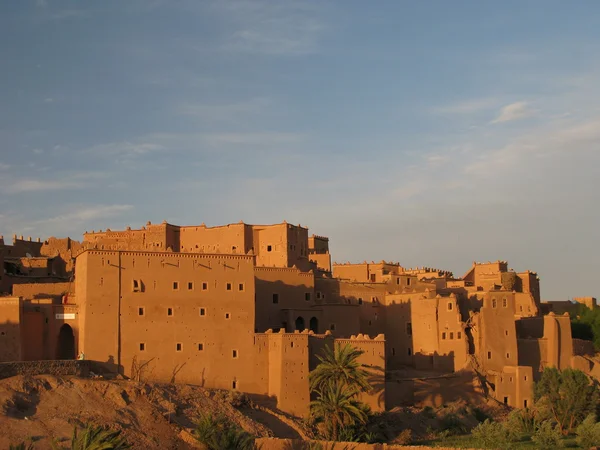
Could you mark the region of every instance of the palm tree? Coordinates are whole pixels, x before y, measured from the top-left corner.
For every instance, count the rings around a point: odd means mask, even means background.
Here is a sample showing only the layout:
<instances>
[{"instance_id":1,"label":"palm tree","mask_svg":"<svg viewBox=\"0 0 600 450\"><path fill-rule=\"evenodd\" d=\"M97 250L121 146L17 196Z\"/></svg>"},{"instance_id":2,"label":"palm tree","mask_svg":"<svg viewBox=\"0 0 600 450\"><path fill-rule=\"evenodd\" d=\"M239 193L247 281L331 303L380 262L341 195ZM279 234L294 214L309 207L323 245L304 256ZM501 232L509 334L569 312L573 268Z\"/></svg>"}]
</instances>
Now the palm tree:
<instances>
[{"instance_id":1,"label":"palm tree","mask_svg":"<svg viewBox=\"0 0 600 450\"><path fill-rule=\"evenodd\" d=\"M321 418L326 423L328 437L337 442L340 435L340 431L346 427L352 427L358 424L365 424L368 419L368 407L356 399L358 393L357 389L340 382L330 383L325 382L317 391L317 399L311 402L311 412L317 417Z\"/></svg>"},{"instance_id":2,"label":"palm tree","mask_svg":"<svg viewBox=\"0 0 600 450\"><path fill-rule=\"evenodd\" d=\"M348 343L342 347L338 342L333 350L327 344L323 352L323 356L317 356L320 362L316 368L310 373L309 377L311 390L315 391L323 388L324 384L335 384L344 385L355 390L357 395L359 391L368 392L373 388L368 380L369 374L357 360L364 352L353 347Z\"/></svg>"},{"instance_id":3,"label":"palm tree","mask_svg":"<svg viewBox=\"0 0 600 450\"><path fill-rule=\"evenodd\" d=\"M206 446L210 450L249 450L254 449L254 444L255 440L253 436L221 415L214 417L210 414L205 414L201 416L194 433L195 438Z\"/></svg>"},{"instance_id":4,"label":"palm tree","mask_svg":"<svg viewBox=\"0 0 600 450\"><path fill-rule=\"evenodd\" d=\"M84 428L82 433L78 434L78 430L76 426L74 427L70 450L123 450L131 448L124 438L120 436L121 430L112 431L104 427L87 424ZM56 441L52 443L53 450L61 450Z\"/></svg>"}]
</instances>

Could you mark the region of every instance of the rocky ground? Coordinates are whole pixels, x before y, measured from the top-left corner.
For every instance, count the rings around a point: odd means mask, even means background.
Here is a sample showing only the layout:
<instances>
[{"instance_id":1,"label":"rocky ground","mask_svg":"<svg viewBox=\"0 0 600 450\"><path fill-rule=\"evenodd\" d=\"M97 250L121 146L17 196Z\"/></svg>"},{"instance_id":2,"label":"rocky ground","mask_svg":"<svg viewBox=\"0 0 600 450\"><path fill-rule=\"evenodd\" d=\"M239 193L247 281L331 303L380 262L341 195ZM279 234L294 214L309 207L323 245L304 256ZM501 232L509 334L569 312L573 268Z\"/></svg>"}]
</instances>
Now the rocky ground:
<instances>
[{"instance_id":1,"label":"rocky ground","mask_svg":"<svg viewBox=\"0 0 600 450\"><path fill-rule=\"evenodd\" d=\"M300 438L304 433L301 425L269 409L256 407L243 396L235 396L228 392L204 389L200 387L181 385L139 383L123 380L90 379L41 375L32 377L19 376L0 380L0 450L22 441L34 441L36 450L49 448L52 439L66 442L71 437L74 425L86 423L109 425L122 431L134 448L145 449L180 449L193 448L189 435L199 414L203 412L222 413L257 437L273 437Z\"/></svg>"}]
</instances>

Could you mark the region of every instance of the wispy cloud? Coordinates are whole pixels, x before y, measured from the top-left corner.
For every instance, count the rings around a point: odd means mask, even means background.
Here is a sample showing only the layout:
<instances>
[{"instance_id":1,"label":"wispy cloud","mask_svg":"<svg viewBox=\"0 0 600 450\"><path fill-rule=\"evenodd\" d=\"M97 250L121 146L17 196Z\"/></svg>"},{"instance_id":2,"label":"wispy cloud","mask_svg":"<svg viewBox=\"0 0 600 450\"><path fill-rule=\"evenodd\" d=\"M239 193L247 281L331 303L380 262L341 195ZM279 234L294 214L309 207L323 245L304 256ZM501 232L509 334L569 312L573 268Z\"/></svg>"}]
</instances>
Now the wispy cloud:
<instances>
[{"instance_id":1,"label":"wispy cloud","mask_svg":"<svg viewBox=\"0 0 600 450\"><path fill-rule=\"evenodd\" d=\"M157 143L144 141L139 142L131 141L124 141L120 142L112 142L104 144L99 144L85 149L84 152L96 155L97 156L118 156L133 157L140 156L159 151L165 150L165 147Z\"/></svg>"},{"instance_id":2,"label":"wispy cloud","mask_svg":"<svg viewBox=\"0 0 600 450\"><path fill-rule=\"evenodd\" d=\"M277 55L300 55L312 53L317 50L318 40L325 27L318 18L315 7L306 3L286 1L239 0L219 3L225 8L224 13L232 20L236 29L231 35L225 44L225 48L230 50Z\"/></svg>"},{"instance_id":3,"label":"wispy cloud","mask_svg":"<svg viewBox=\"0 0 600 450\"><path fill-rule=\"evenodd\" d=\"M518 120L526 118L533 116L536 112L527 102L521 101L507 105L502 108L498 117L491 122L492 124Z\"/></svg>"},{"instance_id":4,"label":"wispy cloud","mask_svg":"<svg viewBox=\"0 0 600 450\"><path fill-rule=\"evenodd\" d=\"M28 192L61 190L68 189L80 188L85 185L81 182L70 181L48 180L26 179L21 179L6 184L5 186L6 192L13 194Z\"/></svg>"},{"instance_id":5,"label":"wispy cloud","mask_svg":"<svg viewBox=\"0 0 600 450\"><path fill-rule=\"evenodd\" d=\"M1 163L0 164L0 170L8 170L11 166L7 164Z\"/></svg>"},{"instance_id":6,"label":"wispy cloud","mask_svg":"<svg viewBox=\"0 0 600 450\"><path fill-rule=\"evenodd\" d=\"M133 209L133 205L123 204L115 204L111 205L99 205L78 207L73 211L40 221L40 223L51 223L56 222L65 223L90 221L96 219L117 215L129 210Z\"/></svg>"},{"instance_id":7,"label":"wispy cloud","mask_svg":"<svg viewBox=\"0 0 600 450\"><path fill-rule=\"evenodd\" d=\"M434 107L432 111L437 114L471 114L492 109L498 106L499 101L497 98L489 97L479 98L462 101L456 103Z\"/></svg>"}]
</instances>

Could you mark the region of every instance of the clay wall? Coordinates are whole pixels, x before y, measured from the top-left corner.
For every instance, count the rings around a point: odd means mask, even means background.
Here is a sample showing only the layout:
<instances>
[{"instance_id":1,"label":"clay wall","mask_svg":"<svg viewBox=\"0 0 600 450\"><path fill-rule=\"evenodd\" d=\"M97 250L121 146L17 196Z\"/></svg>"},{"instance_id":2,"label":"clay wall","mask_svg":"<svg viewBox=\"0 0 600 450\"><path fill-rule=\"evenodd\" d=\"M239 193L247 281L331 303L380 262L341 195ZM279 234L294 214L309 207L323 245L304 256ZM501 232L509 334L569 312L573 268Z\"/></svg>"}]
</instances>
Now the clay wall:
<instances>
[{"instance_id":1,"label":"clay wall","mask_svg":"<svg viewBox=\"0 0 600 450\"><path fill-rule=\"evenodd\" d=\"M288 267L288 240L287 224L281 224L266 226L253 226L253 239L257 266L276 267Z\"/></svg>"},{"instance_id":2,"label":"clay wall","mask_svg":"<svg viewBox=\"0 0 600 450\"><path fill-rule=\"evenodd\" d=\"M330 303L325 303L321 306L322 312L322 316L321 329L328 330L334 337L349 337L353 334L357 334L357 332L360 328L360 305L353 305ZM379 319L383 322L383 316Z\"/></svg>"},{"instance_id":3,"label":"clay wall","mask_svg":"<svg viewBox=\"0 0 600 450\"><path fill-rule=\"evenodd\" d=\"M197 226L190 226L180 227L180 252L199 253L247 254L252 249L252 238L249 226L242 223L213 227L207 227L203 225Z\"/></svg>"},{"instance_id":4,"label":"clay wall","mask_svg":"<svg viewBox=\"0 0 600 450\"><path fill-rule=\"evenodd\" d=\"M411 308L412 324L415 324L412 328L414 346L413 349L415 355L430 355L439 352L439 343L441 339L441 333L438 326L437 314L438 302L438 298L425 298L428 296L422 295L415 295L411 302ZM419 368L420 357L416 357L415 362Z\"/></svg>"},{"instance_id":5,"label":"clay wall","mask_svg":"<svg viewBox=\"0 0 600 450\"><path fill-rule=\"evenodd\" d=\"M369 264L365 263L361 264L337 264L333 263L333 276L340 279L346 279L351 281L364 282L370 282L369 273Z\"/></svg>"},{"instance_id":6,"label":"clay wall","mask_svg":"<svg viewBox=\"0 0 600 450\"><path fill-rule=\"evenodd\" d=\"M567 314L560 316L550 313L544 317L544 338L547 342L548 347L546 360L549 366L554 366L561 370L571 366L571 362L573 355L573 342L571 333L570 318Z\"/></svg>"},{"instance_id":7,"label":"clay wall","mask_svg":"<svg viewBox=\"0 0 600 450\"><path fill-rule=\"evenodd\" d=\"M268 333L268 362L269 372L268 395L277 397L277 404L278 408L296 416L303 417L308 414L310 398L309 389L309 354L308 333Z\"/></svg>"},{"instance_id":8,"label":"clay wall","mask_svg":"<svg viewBox=\"0 0 600 450\"><path fill-rule=\"evenodd\" d=\"M0 297L0 362L11 361L20 361L22 357L21 332L22 332L21 299L17 297Z\"/></svg>"},{"instance_id":9,"label":"clay wall","mask_svg":"<svg viewBox=\"0 0 600 450\"><path fill-rule=\"evenodd\" d=\"M55 283L33 283L15 284L12 289L13 295L23 297L23 299L28 300L39 298L53 298L60 300L65 293L72 294L74 293L75 284L68 282L59 282Z\"/></svg>"},{"instance_id":10,"label":"clay wall","mask_svg":"<svg viewBox=\"0 0 600 450\"><path fill-rule=\"evenodd\" d=\"M500 291L485 294L483 306L480 311L479 340L479 349L476 342L476 350L480 362L485 370L501 372L504 366L514 366L518 365L517 339L514 314L515 310L515 300L512 292Z\"/></svg>"},{"instance_id":11,"label":"clay wall","mask_svg":"<svg viewBox=\"0 0 600 450\"><path fill-rule=\"evenodd\" d=\"M112 231L108 229L103 233L101 229L98 233L94 231L84 233L84 247L89 248L90 245L97 249L104 250L123 250L140 251L144 250L155 251L166 251L169 246L167 235L168 224L164 222L158 225L154 225L149 222L145 226L138 230L134 230L128 227L125 231Z\"/></svg>"},{"instance_id":12,"label":"clay wall","mask_svg":"<svg viewBox=\"0 0 600 450\"><path fill-rule=\"evenodd\" d=\"M8 278L5 274L4 257L5 247L2 240L0 243L0 294L9 292L10 286L8 283Z\"/></svg>"},{"instance_id":13,"label":"clay wall","mask_svg":"<svg viewBox=\"0 0 600 450\"><path fill-rule=\"evenodd\" d=\"M30 236L26 239L21 235L19 239L15 234L13 237L13 245L10 247L7 246L8 256L15 257L26 257L28 253L33 257L37 257L41 256L40 250L43 244L39 238L34 241Z\"/></svg>"},{"instance_id":14,"label":"clay wall","mask_svg":"<svg viewBox=\"0 0 600 450\"><path fill-rule=\"evenodd\" d=\"M406 365L414 365L414 359L413 330L412 305L411 299L415 299L421 295L418 294L392 294L386 296L385 301L384 328L386 340L386 360L388 368L393 369ZM420 326L420 321L415 326Z\"/></svg>"},{"instance_id":15,"label":"clay wall","mask_svg":"<svg viewBox=\"0 0 600 450\"><path fill-rule=\"evenodd\" d=\"M522 317L532 317L538 315L538 305L535 300L532 294L528 292L526 293L520 293L518 292L514 294L515 298L515 311L517 316Z\"/></svg>"},{"instance_id":16,"label":"clay wall","mask_svg":"<svg viewBox=\"0 0 600 450\"><path fill-rule=\"evenodd\" d=\"M131 375L134 357L138 362L153 359L148 368L151 378L160 381L173 381L203 385L208 387L240 390L251 393L263 393L260 384L252 375L254 364L254 270L252 256L135 252L86 251L78 257L77 291L79 302L84 305L83 340L86 357L117 368L126 375ZM87 272L87 279L80 281L80 272ZM106 336L100 341L97 336Z\"/></svg>"},{"instance_id":17,"label":"clay wall","mask_svg":"<svg viewBox=\"0 0 600 450\"><path fill-rule=\"evenodd\" d=\"M573 354L580 356L595 356L596 352L593 341L590 341L572 338L573 346Z\"/></svg>"},{"instance_id":18,"label":"clay wall","mask_svg":"<svg viewBox=\"0 0 600 450\"><path fill-rule=\"evenodd\" d=\"M574 297L573 300L578 303L586 305L589 309L594 309L598 306L597 303L597 299L593 297Z\"/></svg>"},{"instance_id":19,"label":"clay wall","mask_svg":"<svg viewBox=\"0 0 600 450\"><path fill-rule=\"evenodd\" d=\"M313 234L308 239L308 246L309 252L316 254L329 254L329 238L321 236L317 236Z\"/></svg>"},{"instance_id":20,"label":"clay wall","mask_svg":"<svg viewBox=\"0 0 600 450\"><path fill-rule=\"evenodd\" d=\"M527 293L531 293L534 299L536 306L539 307L540 301L540 286L539 279L536 273L528 271L524 271L526 272L518 273L517 275L520 281L522 288L522 292Z\"/></svg>"},{"instance_id":21,"label":"clay wall","mask_svg":"<svg viewBox=\"0 0 600 450\"><path fill-rule=\"evenodd\" d=\"M456 296L452 294L448 297L438 297L438 310L437 314L440 340L439 341L439 351L440 355L449 355L447 369L451 371L458 371L466 365L467 361L468 348L467 337L464 331L464 326L461 320L461 315Z\"/></svg>"},{"instance_id":22,"label":"clay wall","mask_svg":"<svg viewBox=\"0 0 600 450\"><path fill-rule=\"evenodd\" d=\"M329 253L321 254L313 253L309 253L309 259L312 263L316 264L316 266L319 270L327 272L331 272L332 268L331 263L331 256Z\"/></svg>"},{"instance_id":23,"label":"clay wall","mask_svg":"<svg viewBox=\"0 0 600 450\"><path fill-rule=\"evenodd\" d=\"M259 332L263 332L270 328L277 329L282 327L291 332L297 329L296 325L303 325L299 328L309 328L311 319L316 316L317 322L317 333L319 329L320 315L314 312L316 303L314 284L315 280L313 273L300 272L299 270L291 268L280 268L256 267L254 271L255 275L256 291L255 311L256 323L255 329Z\"/></svg>"},{"instance_id":24,"label":"clay wall","mask_svg":"<svg viewBox=\"0 0 600 450\"><path fill-rule=\"evenodd\" d=\"M532 368L524 366L505 366L502 371L494 376L495 392L495 398L500 402L512 407L519 408L531 407L533 403L533 386L534 382Z\"/></svg>"}]
</instances>

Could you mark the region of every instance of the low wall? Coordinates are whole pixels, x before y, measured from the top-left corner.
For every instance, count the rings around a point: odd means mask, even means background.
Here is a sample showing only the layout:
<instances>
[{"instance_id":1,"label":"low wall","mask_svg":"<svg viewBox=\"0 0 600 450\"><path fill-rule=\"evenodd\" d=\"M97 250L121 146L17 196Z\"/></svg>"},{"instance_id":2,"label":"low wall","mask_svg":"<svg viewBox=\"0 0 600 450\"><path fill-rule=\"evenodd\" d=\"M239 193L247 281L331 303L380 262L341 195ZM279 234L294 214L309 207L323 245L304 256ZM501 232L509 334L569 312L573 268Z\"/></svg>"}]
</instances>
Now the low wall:
<instances>
[{"instance_id":1,"label":"low wall","mask_svg":"<svg viewBox=\"0 0 600 450\"><path fill-rule=\"evenodd\" d=\"M458 449L447 447L408 446L382 444L348 443L335 443L323 441L317 441L322 443L324 448L328 450L435 450L456 450ZM309 441L271 438L260 438L256 440L256 448L263 450L310 450ZM475 450L473 449L465 449L468 450Z\"/></svg>"},{"instance_id":2,"label":"low wall","mask_svg":"<svg viewBox=\"0 0 600 450\"><path fill-rule=\"evenodd\" d=\"M0 363L0 379L21 375L28 376L40 375L44 374L58 376L79 376L83 377L89 375L89 361L69 360L47 360L43 361L6 362Z\"/></svg>"}]
</instances>

